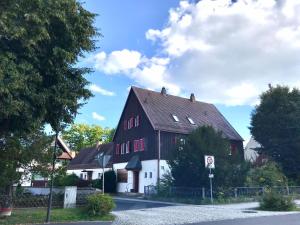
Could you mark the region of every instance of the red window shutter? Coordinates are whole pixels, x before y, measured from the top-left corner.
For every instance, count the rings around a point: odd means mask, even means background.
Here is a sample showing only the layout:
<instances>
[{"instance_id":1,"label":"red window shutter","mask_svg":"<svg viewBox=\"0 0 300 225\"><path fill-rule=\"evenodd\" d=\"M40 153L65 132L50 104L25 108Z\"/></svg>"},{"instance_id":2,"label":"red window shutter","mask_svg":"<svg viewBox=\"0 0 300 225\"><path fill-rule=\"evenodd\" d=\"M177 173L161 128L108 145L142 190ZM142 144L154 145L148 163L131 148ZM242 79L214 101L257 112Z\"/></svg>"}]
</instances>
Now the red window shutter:
<instances>
[{"instance_id":1,"label":"red window shutter","mask_svg":"<svg viewBox=\"0 0 300 225\"><path fill-rule=\"evenodd\" d=\"M138 140L134 140L134 152L137 152L138 150Z\"/></svg>"},{"instance_id":2,"label":"red window shutter","mask_svg":"<svg viewBox=\"0 0 300 225\"><path fill-rule=\"evenodd\" d=\"M231 152L231 155L236 155L237 153L237 148L236 144L231 144L231 150L230 148Z\"/></svg>"},{"instance_id":3,"label":"red window shutter","mask_svg":"<svg viewBox=\"0 0 300 225\"><path fill-rule=\"evenodd\" d=\"M144 151L144 146L145 148L144 143L144 138L142 139L140 139L140 144L139 148L140 146L140 151Z\"/></svg>"},{"instance_id":4,"label":"red window shutter","mask_svg":"<svg viewBox=\"0 0 300 225\"><path fill-rule=\"evenodd\" d=\"M127 130L127 120L124 120L124 130Z\"/></svg>"},{"instance_id":5,"label":"red window shutter","mask_svg":"<svg viewBox=\"0 0 300 225\"><path fill-rule=\"evenodd\" d=\"M134 119L132 116L130 119L130 127L132 128L133 127L133 123Z\"/></svg>"},{"instance_id":6,"label":"red window shutter","mask_svg":"<svg viewBox=\"0 0 300 225\"><path fill-rule=\"evenodd\" d=\"M120 145L118 144L116 144L116 155L119 155L120 151Z\"/></svg>"}]
</instances>

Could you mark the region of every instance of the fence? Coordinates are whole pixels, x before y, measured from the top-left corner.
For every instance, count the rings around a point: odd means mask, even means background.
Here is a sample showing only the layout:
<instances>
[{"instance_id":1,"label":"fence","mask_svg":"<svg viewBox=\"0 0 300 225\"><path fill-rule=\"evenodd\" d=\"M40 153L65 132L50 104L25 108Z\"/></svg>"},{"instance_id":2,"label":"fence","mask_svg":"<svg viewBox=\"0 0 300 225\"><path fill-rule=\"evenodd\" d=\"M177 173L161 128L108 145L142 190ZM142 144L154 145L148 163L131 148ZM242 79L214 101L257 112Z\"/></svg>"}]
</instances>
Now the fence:
<instances>
[{"instance_id":1,"label":"fence","mask_svg":"<svg viewBox=\"0 0 300 225\"><path fill-rule=\"evenodd\" d=\"M31 188L27 187L22 189L24 191L20 192L15 191L12 197L12 201L14 209L15 208L22 208L43 207L47 207L48 203L49 195L49 188ZM81 206L86 204L86 197L96 192L100 191L94 188L77 188L76 199L76 205L80 205ZM60 208L64 206L64 189L60 188L54 188L54 191L52 201L52 206L55 207ZM3 194L1 195L0 193L0 207L1 209L1 205L7 198L7 196Z\"/></svg>"},{"instance_id":2,"label":"fence","mask_svg":"<svg viewBox=\"0 0 300 225\"><path fill-rule=\"evenodd\" d=\"M268 190L264 187L234 187L232 188L225 188L213 189L214 196L225 197L231 197L236 198L247 197L252 198L261 196ZM181 197L185 197L189 198L196 197L204 199L210 197L210 189L202 187L202 188L178 187L169 187L169 189L164 191L163 195L170 196ZM285 187L272 187L271 189L276 192L285 195L300 195L300 186L287 186ZM159 191L156 186L151 185L144 187L144 192L145 196L149 196L156 195Z\"/></svg>"}]
</instances>

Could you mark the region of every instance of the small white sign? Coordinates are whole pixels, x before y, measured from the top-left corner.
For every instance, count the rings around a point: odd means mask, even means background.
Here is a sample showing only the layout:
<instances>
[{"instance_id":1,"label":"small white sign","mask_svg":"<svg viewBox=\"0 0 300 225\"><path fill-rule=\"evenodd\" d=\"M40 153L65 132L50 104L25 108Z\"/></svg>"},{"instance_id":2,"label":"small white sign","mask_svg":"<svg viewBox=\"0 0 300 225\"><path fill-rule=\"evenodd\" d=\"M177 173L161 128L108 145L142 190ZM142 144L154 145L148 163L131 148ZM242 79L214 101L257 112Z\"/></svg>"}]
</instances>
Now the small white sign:
<instances>
[{"instance_id":1,"label":"small white sign","mask_svg":"<svg viewBox=\"0 0 300 225\"><path fill-rule=\"evenodd\" d=\"M214 178L214 174L209 174L209 178L212 178L210 179Z\"/></svg>"},{"instance_id":2,"label":"small white sign","mask_svg":"<svg viewBox=\"0 0 300 225\"><path fill-rule=\"evenodd\" d=\"M206 155L205 156L205 168L214 169L215 167L215 161L214 156Z\"/></svg>"}]
</instances>

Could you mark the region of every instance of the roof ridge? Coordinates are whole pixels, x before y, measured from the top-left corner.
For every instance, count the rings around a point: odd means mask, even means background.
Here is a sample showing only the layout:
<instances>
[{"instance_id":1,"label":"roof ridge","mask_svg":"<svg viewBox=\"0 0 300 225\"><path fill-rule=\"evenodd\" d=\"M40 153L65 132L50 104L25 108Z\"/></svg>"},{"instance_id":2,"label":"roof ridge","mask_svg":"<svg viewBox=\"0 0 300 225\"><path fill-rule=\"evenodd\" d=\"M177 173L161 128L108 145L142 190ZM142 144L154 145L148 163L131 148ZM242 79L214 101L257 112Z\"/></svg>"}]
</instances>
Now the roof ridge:
<instances>
[{"instance_id":1,"label":"roof ridge","mask_svg":"<svg viewBox=\"0 0 300 225\"><path fill-rule=\"evenodd\" d=\"M162 94L158 91L156 91L149 89L143 88L135 86L130 86L134 89L137 89L149 92L152 92L156 94ZM189 97L184 97L176 95L170 94L167 93L166 96L168 96L182 99L187 100L191 102ZM205 102L203 101L195 100L194 102L206 104L211 105L215 105L212 103Z\"/></svg>"}]
</instances>

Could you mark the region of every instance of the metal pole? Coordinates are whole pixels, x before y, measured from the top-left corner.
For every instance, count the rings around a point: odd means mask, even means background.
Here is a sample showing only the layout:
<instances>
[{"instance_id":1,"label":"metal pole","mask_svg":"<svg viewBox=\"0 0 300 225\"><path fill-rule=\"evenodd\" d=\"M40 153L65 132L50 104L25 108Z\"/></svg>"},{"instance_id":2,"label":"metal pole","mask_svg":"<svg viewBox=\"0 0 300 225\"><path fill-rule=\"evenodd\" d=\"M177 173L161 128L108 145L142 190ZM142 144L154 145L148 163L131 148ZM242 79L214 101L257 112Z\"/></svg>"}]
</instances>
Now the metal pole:
<instances>
[{"instance_id":1,"label":"metal pole","mask_svg":"<svg viewBox=\"0 0 300 225\"><path fill-rule=\"evenodd\" d=\"M102 193L104 196L104 178L105 180L104 176L105 178L104 173L104 156L103 154L102 161L102 174L103 172L102 179L103 177L102 182Z\"/></svg>"},{"instance_id":2,"label":"metal pole","mask_svg":"<svg viewBox=\"0 0 300 225\"><path fill-rule=\"evenodd\" d=\"M58 132L56 130L55 139L55 143L53 152L52 165L52 169L50 178L51 178L50 190L48 202L47 214L46 221L44 222L48 223L50 222L50 218L52 203L53 187L54 172L55 168L56 152L58 136Z\"/></svg>"},{"instance_id":3,"label":"metal pole","mask_svg":"<svg viewBox=\"0 0 300 225\"><path fill-rule=\"evenodd\" d=\"M210 183L210 192L211 204L213 204L213 197L212 184L211 170L211 167L210 170L210 177L209 175Z\"/></svg>"}]
</instances>

